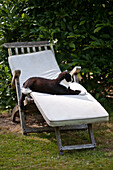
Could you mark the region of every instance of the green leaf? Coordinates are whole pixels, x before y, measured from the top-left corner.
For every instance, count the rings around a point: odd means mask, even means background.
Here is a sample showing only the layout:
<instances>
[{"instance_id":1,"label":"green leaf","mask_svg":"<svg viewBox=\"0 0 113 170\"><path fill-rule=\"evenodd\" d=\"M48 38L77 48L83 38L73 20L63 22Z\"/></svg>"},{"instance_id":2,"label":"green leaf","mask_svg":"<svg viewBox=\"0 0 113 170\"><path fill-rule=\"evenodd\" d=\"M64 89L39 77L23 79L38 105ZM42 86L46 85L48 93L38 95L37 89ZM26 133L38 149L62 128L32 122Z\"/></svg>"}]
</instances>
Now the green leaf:
<instances>
[{"instance_id":1,"label":"green leaf","mask_svg":"<svg viewBox=\"0 0 113 170\"><path fill-rule=\"evenodd\" d=\"M26 13L22 13L22 18L24 18L25 14Z\"/></svg>"},{"instance_id":2,"label":"green leaf","mask_svg":"<svg viewBox=\"0 0 113 170\"><path fill-rule=\"evenodd\" d=\"M9 69L7 65L5 68L5 72L8 72Z\"/></svg>"},{"instance_id":3,"label":"green leaf","mask_svg":"<svg viewBox=\"0 0 113 170\"><path fill-rule=\"evenodd\" d=\"M94 31L94 33L98 32L103 28L101 27L97 27Z\"/></svg>"},{"instance_id":4,"label":"green leaf","mask_svg":"<svg viewBox=\"0 0 113 170\"><path fill-rule=\"evenodd\" d=\"M83 20L85 21L81 21L79 25L82 25L87 21Z\"/></svg>"},{"instance_id":5,"label":"green leaf","mask_svg":"<svg viewBox=\"0 0 113 170\"><path fill-rule=\"evenodd\" d=\"M71 42L70 44L69 42L69 45L71 48L75 48L75 44Z\"/></svg>"},{"instance_id":6,"label":"green leaf","mask_svg":"<svg viewBox=\"0 0 113 170\"><path fill-rule=\"evenodd\" d=\"M105 4L102 4L103 8L105 8Z\"/></svg>"}]
</instances>

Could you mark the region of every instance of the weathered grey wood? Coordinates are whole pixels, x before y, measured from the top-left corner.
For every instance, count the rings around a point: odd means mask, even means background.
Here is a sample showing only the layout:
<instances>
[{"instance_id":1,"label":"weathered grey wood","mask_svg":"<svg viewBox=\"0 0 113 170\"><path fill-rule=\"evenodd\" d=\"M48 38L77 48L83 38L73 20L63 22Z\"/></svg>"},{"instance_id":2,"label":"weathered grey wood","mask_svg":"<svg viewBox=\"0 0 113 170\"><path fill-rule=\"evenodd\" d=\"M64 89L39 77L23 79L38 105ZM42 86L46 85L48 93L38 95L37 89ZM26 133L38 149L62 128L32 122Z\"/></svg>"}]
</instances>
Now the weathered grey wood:
<instances>
[{"instance_id":1,"label":"weathered grey wood","mask_svg":"<svg viewBox=\"0 0 113 170\"><path fill-rule=\"evenodd\" d=\"M95 149L96 147L96 145L93 133L92 129L92 125L90 124L88 124L88 126L89 136L91 140L91 144L87 144L77 145L66 146L62 146L62 144L60 132L60 128L58 127L55 128L55 130L57 141L58 146L59 154L62 155L64 150L71 150L86 149Z\"/></svg>"},{"instance_id":2,"label":"weathered grey wood","mask_svg":"<svg viewBox=\"0 0 113 170\"><path fill-rule=\"evenodd\" d=\"M19 54L18 48L22 49L21 50L21 53L24 54L25 52L24 48L27 48L27 52L30 53L30 48L32 48L34 53L35 51L36 53L36 47L38 47L38 50L41 51L42 49L40 48L44 47L43 51L44 49L47 50L49 46L54 54L54 49L53 48L54 42L51 42L51 43L48 41L40 41L38 42L20 42L6 43L5 42L4 47L8 48L8 52L10 57L12 54L12 49L15 48L15 51L16 55Z\"/></svg>"},{"instance_id":3,"label":"weathered grey wood","mask_svg":"<svg viewBox=\"0 0 113 170\"><path fill-rule=\"evenodd\" d=\"M55 52L53 46L55 44L50 44L51 51L52 51L55 56Z\"/></svg>"},{"instance_id":4,"label":"weathered grey wood","mask_svg":"<svg viewBox=\"0 0 113 170\"><path fill-rule=\"evenodd\" d=\"M59 153L61 155L63 155L62 144L60 133L60 131L59 127L55 127L55 130L57 141Z\"/></svg>"},{"instance_id":5,"label":"weathered grey wood","mask_svg":"<svg viewBox=\"0 0 113 170\"><path fill-rule=\"evenodd\" d=\"M18 54L18 48L16 46L15 50L17 56Z\"/></svg>"},{"instance_id":6,"label":"weathered grey wood","mask_svg":"<svg viewBox=\"0 0 113 170\"><path fill-rule=\"evenodd\" d=\"M10 56L12 55L12 51L11 48L8 48L9 57Z\"/></svg>"},{"instance_id":7,"label":"weathered grey wood","mask_svg":"<svg viewBox=\"0 0 113 170\"><path fill-rule=\"evenodd\" d=\"M37 42L34 41L32 42L18 42L6 43L5 42L4 47L8 48L12 48L19 47L17 48L25 47L29 47L38 46L36 47L40 46L44 46L44 45L46 46L50 46L50 42L48 41L35 41ZM51 42L52 45L54 45L54 42Z\"/></svg>"},{"instance_id":8,"label":"weathered grey wood","mask_svg":"<svg viewBox=\"0 0 113 170\"><path fill-rule=\"evenodd\" d=\"M38 133L45 132L53 132L56 130L54 128L49 126L44 126L46 127L32 127L34 128L29 127L31 128L27 127L26 129L26 133L35 133L40 132ZM86 128L82 129L84 128L80 129L80 126L78 127L74 125L75 126L70 127L72 126L59 127L60 132L61 131L65 131L78 130L86 130Z\"/></svg>"},{"instance_id":9,"label":"weathered grey wood","mask_svg":"<svg viewBox=\"0 0 113 170\"><path fill-rule=\"evenodd\" d=\"M74 76L73 74L74 82L76 82L78 83L79 81L78 74L75 74Z\"/></svg>"},{"instance_id":10,"label":"weathered grey wood","mask_svg":"<svg viewBox=\"0 0 113 170\"><path fill-rule=\"evenodd\" d=\"M40 46L38 47L39 51L41 51L41 47Z\"/></svg>"},{"instance_id":11,"label":"weathered grey wood","mask_svg":"<svg viewBox=\"0 0 113 170\"><path fill-rule=\"evenodd\" d=\"M72 130L70 131L75 130L87 130L88 126L87 128L87 125L83 124L84 125L75 125L65 126L59 127L60 131L63 131L61 130L65 131L65 130L67 131L70 130L68 131Z\"/></svg>"},{"instance_id":12,"label":"weathered grey wood","mask_svg":"<svg viewBox=\"0 0 113 170\"><path fill-rule=\"evenodd\" d=\"M73 150L86 149L93 149L94 147L94 145L92 144L83 144L81 145L75 145L67 146L63 146L62 148L63 152L65 150Z\"/></svg>"},{"instance_id":13,"label":"weathered grey wood","mask_svg":"<svg viewBox=\"0 0 113 170\"><path fill-rule=\"evenodd\" d=\"M79 66L75 66L70 73L71 75L72 76L79 73L81 71L81 67Z\"/></svg>"},{"instance_id":14,"label":"weathered grey wood","mask_svg":"<svg viewBox=\"0 0 113 170\"><path fill-rule=\"evenodd\" d=\"M46 126L44 127L30 127L32 128L27 127L26 129L26 133L36 133L49 132L54 132L54 128Z\"/></svg>"},{"instance_id":15,"label":"weathered grey wood","mask_svg":"<svg viewBox=\"0 0 113 170\"><path fill-rule=\"evenodd\" d=\"M27 52L30 53L30 47L27 47Z\"/></svg>"},{"instance_id":16,"label":"weathered grey wood","mask_svg":"<svg viewBox=\"0 0 113 170\"><path fill-rule=\"evenodd\" d=\"M96 145L94 136L92 128L92 124L88 124L88 130L91 142L93 144L94 148L95 149L96 149Z\"/></svg>"},{"instance_id":17,"label":"weathered grey wood","mask_svg":"<svg viewBox=\"0 0 113 170\"><path fill-rule=\"evenodd\" d=\"M24 49L25 48L21 47L21 53L24 54Z\"/></svg>"},{"instance_id":18,"label":"weathered grey wood","mask_svg":"<svg viewBox=\"0 0 113 170\"><path fill-rule=\"evenodd\" d=\"M19 112L19 106L17 105L13 108L12 113L12 117L11 118L13 122L16 122L16 117Z\"/></svg>"},{"instance_id":19,"label":"weathered grey wood","mask_svg":"<svg viewBox=\"0 0 113 170\"><path fill-rule=\"evenodd\" d=\"M23 111L21 110L19 101L20 99L21 92L20 87L19 78L16 78L15 80L16 90L18 103L19 109L20 120L22 131L22 132L25 136L26 132L26 128L25 121L25 116Z\"/></svg>"},{"instance_id":20,"label":"weathered grey wood","mask_svg":"<svg viewBox=\"0 0 113 170\"><path fill-rule=\"evenodd\" d=\"M81 66L75 66L70 73L74 80L74 82L79 82L78 75L78 74L81 70Z\"/></svg>"},{"instance_id":21,"label":"weathered grey wood","mask_svg":"<svg viewBox=\"0 0 113 170\"><path fill-rule=\"evenodd\" d=\"M45 50L47 50L47 46L44 46Z\"/></svg>"},{"instance_id":22,"label":"weathered grey wood","mask_svg":"<svg viewBox=\"0 0 113 170\"><path fill-rule=\"evenodd\" d=\"M33 48L32 46L33 52L37 52L36 51L35 45Z\"/></svg>"},{"instance_id":23,"label":"weathered grey wood","mask_svg":"<svg viewBox=\"0 0 113 170\"><path fill-rule=\"evenodd\" d=\"M15 89L15 79L17 78L19 84L19 77L21 73L21 71L19 70L15 70L13 74L12 82L11 83L12 89Z\"/></svg>"}]
</instances>

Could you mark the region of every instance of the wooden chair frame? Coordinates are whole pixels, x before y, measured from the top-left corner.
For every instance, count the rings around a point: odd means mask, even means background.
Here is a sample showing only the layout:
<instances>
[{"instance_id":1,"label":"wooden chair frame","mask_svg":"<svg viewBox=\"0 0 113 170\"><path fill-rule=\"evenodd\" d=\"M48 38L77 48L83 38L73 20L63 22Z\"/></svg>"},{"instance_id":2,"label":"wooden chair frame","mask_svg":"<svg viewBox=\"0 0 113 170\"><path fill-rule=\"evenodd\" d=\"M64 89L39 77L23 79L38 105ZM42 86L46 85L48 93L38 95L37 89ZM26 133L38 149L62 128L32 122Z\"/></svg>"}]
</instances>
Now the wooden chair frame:
<instances>
[{"instance_id":1,"label":"wooden chair frame","mask_svg":"<svg viewBox=\"0 0 113 170\"><path fill-rule=\"evenodd\" d=\"M22 111L19 105L19 101L21 93L19 78L21 71L19 70L15 70L12 80L12 88L14 89L16 88L17 97L18 103L14 108L12 112L12 119L14 123L16 118L18 111L19 113L22 132L25 136L28 133L46 132L55 131L58 145L59 153L61 155L62 155L64 150L83 149L91 148L95 149L96 147L95 141L92 129L92 124L84 125L76 125L72 126L56 127L54 128L49 126L45 126L36 128L37 127L30 128L26 127L25 118L25 113L30 111L28 110ZM50 49L55 54L54 50L53 45L55 45L53 42L51 43L47 41L41 41L39 42L23 42L5 43L3 47L8 48L8 52L9 56L23 54L28 53L35 52L43 50L47 50ZM64 130L85 130L88 129L89 135L91 140L91 144L78 145L66 146L62 146L61 135L60 137L60 132ZM74 80L74 81L78 81L78 77L77 76L81 69L81 67L76 67L69 73L73 76ZM28 97L30 96L27 96L25 101L25 105L28 106L29 104L33 105L35 111L38 110L35 105L33 101L34 100ZM42 120L43 118L40 114L41 118Z\"/></svg>"}]
</instances>

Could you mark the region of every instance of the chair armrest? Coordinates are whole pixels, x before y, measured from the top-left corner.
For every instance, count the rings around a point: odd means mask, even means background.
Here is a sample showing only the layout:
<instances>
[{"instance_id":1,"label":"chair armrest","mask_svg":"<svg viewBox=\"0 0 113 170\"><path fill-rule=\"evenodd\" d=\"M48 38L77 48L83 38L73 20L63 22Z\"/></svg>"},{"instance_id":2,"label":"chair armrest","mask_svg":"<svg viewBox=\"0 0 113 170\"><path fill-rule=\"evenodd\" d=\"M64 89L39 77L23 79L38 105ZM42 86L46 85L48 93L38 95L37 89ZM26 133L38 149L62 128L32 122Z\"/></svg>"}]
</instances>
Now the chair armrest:
<instances>
[{"instance_id":1,"label":"chair armrest","mask_svg":"<svg viewBox=\"0 0 113 170\"><path fill-rule=\"evenodd\" d=\"M81 66L75 66L70 73L71 76L75 76L74 75L79 73L81 70Z\"/></svg>"},{"instance_id":2,"label":"chair armrest","mask_svg":"<svg viewBox=\"0 0 113 170\"><path fill-rule=\"evenodd\" d=\"M13 74L12 82L11 83L12 89L15 89L15 80L16 78L18 83L19 81L19 79L21 72L20 70L15 70Z\"/></svg>"}]
</instances>

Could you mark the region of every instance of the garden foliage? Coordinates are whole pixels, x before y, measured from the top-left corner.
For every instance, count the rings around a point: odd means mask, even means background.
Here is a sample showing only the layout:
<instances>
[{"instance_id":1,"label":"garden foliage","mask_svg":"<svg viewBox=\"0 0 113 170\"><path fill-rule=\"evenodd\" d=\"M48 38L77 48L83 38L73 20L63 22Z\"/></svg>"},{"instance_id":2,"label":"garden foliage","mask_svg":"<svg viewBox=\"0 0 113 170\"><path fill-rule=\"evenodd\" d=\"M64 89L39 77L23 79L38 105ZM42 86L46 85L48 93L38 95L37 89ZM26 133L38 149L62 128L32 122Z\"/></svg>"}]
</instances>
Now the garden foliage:
<instances>
[{"instance_id":1,"label":"garden foliage","mask_svg":"<svg viewBox=\"0 0 113 170\"><path fill-rule=\"evenodd\" d=\"M26 41L30 41L51 40L57 41L55 48L56 56L61 69L62 70L66 69L70 70L76 65L81 65L82 69L82 84L98 99L103 100L110 91L112 87L113 80L112 76L113 70L113 18L113 9L112 0L104 0L100 1L90 0L73 0L69 1L65 0L57 0L59 1L51 0L31 0L33 1L25 0L1 0L0 3L0 46L1 44L0 53L0 107L12 107L12 100L15 100L15 95L12 91L10 87L11 75L8 65L7 58L7 50L2 47L3 43L9 42Z\"/></svg>"}]
</instances>

